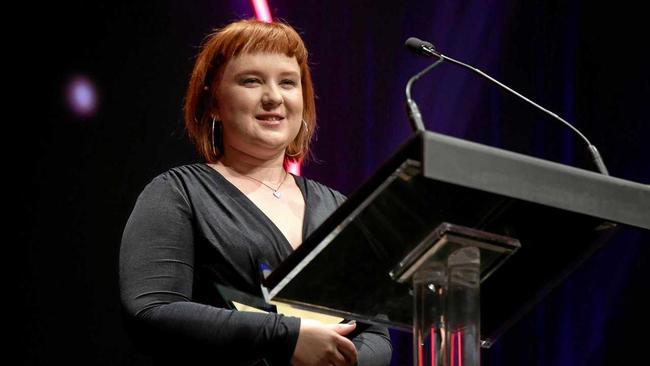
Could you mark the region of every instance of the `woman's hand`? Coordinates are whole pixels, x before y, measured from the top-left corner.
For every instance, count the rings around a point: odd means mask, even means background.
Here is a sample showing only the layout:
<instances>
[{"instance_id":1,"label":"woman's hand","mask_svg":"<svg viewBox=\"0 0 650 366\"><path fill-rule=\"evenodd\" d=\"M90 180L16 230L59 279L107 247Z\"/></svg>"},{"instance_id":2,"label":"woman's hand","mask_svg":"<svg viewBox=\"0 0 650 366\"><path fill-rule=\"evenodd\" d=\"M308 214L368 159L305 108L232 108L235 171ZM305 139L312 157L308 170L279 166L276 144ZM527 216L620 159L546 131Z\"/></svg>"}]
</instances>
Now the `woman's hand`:
<instances>
[{"instance_id":1,"label":"woman's hand","mask_svg":"<svg viewBox=\"0 0 650 366\"><path fill-rule=\"evenodd\" d=\"M344 336L355 330L356 324L337 324L327 325L313 320L305 319L301 319L299 335L294 353L291 360L293 366L349 366L357 364L357 352L353 343Z\"/></svg>"}]
</instances>

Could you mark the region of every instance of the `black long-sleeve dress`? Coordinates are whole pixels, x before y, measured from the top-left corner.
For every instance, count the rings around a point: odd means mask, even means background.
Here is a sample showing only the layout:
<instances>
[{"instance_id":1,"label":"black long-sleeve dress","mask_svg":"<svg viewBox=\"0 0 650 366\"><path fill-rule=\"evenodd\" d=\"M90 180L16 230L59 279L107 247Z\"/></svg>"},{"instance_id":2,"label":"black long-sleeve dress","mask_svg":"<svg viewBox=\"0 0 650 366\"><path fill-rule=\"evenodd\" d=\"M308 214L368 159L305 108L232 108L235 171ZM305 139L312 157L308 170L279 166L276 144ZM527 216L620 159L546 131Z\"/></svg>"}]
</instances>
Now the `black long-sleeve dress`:
<instances>
[{"instance_id":1,"label":"black long-sleeve dress","mask_svg":"<svg viewBox=\"0 0 650 366\"><path fill-rule=\"evenodd\" d=\"M228 286L261 297L258 263L262 260L273 268L281 263L294 249L274 223L238 189L215 170L205 164L192 164L172 169L153 179L141 193L125 228L120 253L120 282L121 298L127 326L137 344L152 354L157 364L179 364L250 365L255 364L288 365L296 345L301 319L273 313L265 314L229 310L217 289L216 284ZM295 180L303 195L306 206L302 232L305 237L321 224L345 199L340 193L309 179L295 176ZM360 365L386 365L390 362L391 346L386 328L370 327L352 339L358 351Z\"/></svg>"}]
</instances>

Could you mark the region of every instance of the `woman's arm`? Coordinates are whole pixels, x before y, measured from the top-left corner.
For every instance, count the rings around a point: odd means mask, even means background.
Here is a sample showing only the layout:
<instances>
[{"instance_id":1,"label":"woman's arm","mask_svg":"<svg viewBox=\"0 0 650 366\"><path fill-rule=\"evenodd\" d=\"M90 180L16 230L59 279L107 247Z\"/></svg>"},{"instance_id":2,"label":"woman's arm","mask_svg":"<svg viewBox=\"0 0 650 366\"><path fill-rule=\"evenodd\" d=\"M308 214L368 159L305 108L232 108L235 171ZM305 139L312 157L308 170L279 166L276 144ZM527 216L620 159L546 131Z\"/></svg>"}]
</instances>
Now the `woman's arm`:
<instances>
[{"instance_id":1,"label":"woman's arm","mask_svg":"<svg viewBox=\"0 0 650 366\"><path fill-rule=\"evenodd\" d=\"M153 353L167 352L170 344L188 344L213 351L215 360L254 360L271 355L287 364L294 351L300 327L300 319L276 314L263 314L240 312L192 302L194 254L194 234L192 224L192 208L179 183L170 175L162 175L151 182L140 195L125 228L120 253L120 287L122 304L129 321L134 323L141 337L145 338Z\"/></svg>"}]
</instances>

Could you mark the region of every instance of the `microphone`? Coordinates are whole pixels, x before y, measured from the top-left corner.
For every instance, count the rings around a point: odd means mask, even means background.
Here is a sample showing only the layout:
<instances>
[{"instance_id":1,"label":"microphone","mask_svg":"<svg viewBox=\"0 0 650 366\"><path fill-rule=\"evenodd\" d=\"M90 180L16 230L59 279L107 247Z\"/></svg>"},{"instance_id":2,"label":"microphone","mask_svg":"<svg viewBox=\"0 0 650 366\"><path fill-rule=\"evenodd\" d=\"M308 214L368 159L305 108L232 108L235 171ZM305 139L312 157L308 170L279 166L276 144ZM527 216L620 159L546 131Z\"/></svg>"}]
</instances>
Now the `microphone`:
<instances>
[{"instance_id":1,"label":"microphone","mask_svg":"<svg viewBox=\"0 0 650 366\"><path fill-rule=\"evenodd\" d=\"M440 58L438 60L409 79L407 83L405 92L406 96L406 100L407 114L413 130L418 131L426 131L422 119L421 114L417 105L411 97L411 91L412 85L415 81L435 67L439 65L444 59ZM406 42L407 47L408 47L418 54L425 56L433 55L433 52L427 52L415 45L411 49L410 43L414 44L418 42L422 43L429 49L433 50L433 45L427 42L420 41L416 38L411 37Z\"/></svg>"},{"instance_id":2,"label":"microphone","mask_svg":"<svg viewBox=\"0 0 650 366\"><path fill-rule=\"evenodd\" d=\"M421 56L438 58L438 60L422 72L415 76L423 74L430 69L436 66L444 60L468 69L478 74L524 100L535 107L563 123L580 136L586 143L593 160L600 173L604 175L609 175L608 171L597 149L579 130L556 114L546 109L502 83L483 72L479 69L444 55L436 50L432 44L414 37L409 37L405 43L406 47L413 52ZM407 82L407 104L414 103L411 99L410 103L410 86Z\"/></svg>"},{"instance_id":3,"label":"microphone","mask_svg":"<svg viewBox=\"0 0 650 366\"><path fill-rule=\"evenodd\" d=\"M411 37L406 40L405 45L410 50L416 54L428 57L432 57L436 56L434 46L430 43L419 39L415 37Z\"/></svg>"}]
</instances>

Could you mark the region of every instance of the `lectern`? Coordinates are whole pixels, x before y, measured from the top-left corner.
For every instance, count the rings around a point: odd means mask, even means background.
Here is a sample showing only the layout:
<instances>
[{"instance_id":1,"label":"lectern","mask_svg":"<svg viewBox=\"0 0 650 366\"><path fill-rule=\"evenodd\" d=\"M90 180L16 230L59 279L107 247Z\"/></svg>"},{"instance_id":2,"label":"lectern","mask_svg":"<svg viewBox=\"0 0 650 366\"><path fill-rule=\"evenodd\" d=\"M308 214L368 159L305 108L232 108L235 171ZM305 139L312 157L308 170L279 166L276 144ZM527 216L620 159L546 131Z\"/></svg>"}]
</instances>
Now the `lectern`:
<instances>
[{"instance_id":1,"label":"lectern","mask_svg":"<svg viewBox=\"0 0 650 366\"><path fill-rule=\"evenodd\" d=\"M302 245L262 282L265 301L282 302L332 315L413 331L415 358L420 365L478 364L478 346L489 347L530 308L624 225L650 231L650 186L620 179L455 138L426 131L415 133L388 161L316 230L306 240Z\"/></svg>"}]
</instances>

